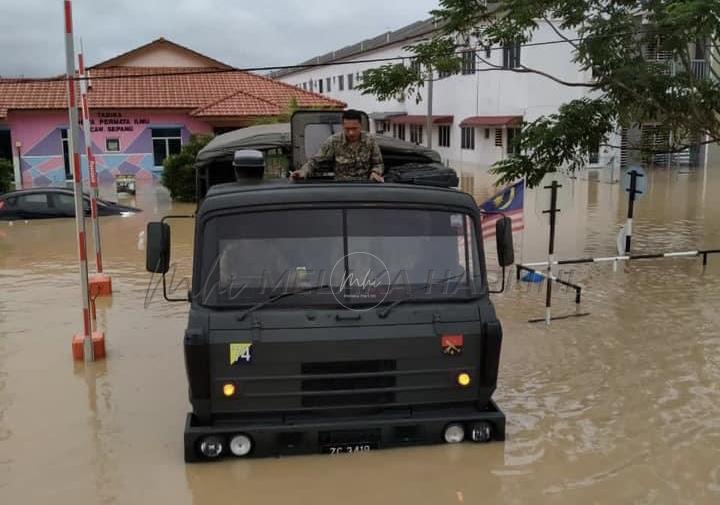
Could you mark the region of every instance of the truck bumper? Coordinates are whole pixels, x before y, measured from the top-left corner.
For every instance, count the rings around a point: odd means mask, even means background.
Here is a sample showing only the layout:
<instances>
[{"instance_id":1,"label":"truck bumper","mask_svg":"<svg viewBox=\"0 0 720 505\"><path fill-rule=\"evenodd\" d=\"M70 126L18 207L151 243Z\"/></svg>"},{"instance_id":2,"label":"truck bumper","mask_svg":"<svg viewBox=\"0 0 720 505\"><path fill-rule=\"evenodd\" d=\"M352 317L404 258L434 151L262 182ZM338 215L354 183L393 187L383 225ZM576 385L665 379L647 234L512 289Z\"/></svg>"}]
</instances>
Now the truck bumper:
<instances>
[{"instance_id":1,"label":"truck bumper","mask_svg":"<svg viewBox=\"0 0 720 505\"><path fill-rule=\"evenodd\" d=\"M240 417L218 421L210 425L201 425L192 413L187 414L184 436L185 462L193 462L215 460L225 457L235 457L230 450L230 440L241 433L252 440L252 449L244 458L321 453L333 454L364 451L386 448L445 443L445 430L450 425L460 425L464 430L466 441L473 441L473 432L479 433L476 441L503 441L505 437L505 415L492 400L483 410L473 406L464 406L406 411L389 414L341 418L320 417L310 418L288 416L270 421L250 420ZM204 439L212 436L221 442L222 450L218 457L208 458L202 454L200 447Z\"/></svg>"}]
</instances>

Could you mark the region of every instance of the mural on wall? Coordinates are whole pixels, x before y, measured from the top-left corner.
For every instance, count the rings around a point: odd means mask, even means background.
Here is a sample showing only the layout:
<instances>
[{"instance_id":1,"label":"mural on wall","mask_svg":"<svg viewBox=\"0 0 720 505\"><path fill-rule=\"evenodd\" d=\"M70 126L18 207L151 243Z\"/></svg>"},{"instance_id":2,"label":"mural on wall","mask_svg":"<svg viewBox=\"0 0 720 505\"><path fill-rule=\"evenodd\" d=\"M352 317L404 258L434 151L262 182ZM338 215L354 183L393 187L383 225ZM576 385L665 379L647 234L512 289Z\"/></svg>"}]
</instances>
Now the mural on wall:
<instances>
[{"instance_id":1,"label":"mural on wall","mask_svg":"<svg viewBox=\"0 0 720 505\"><path fill-rule=\"evenodd\" d=\"M187 143L191 134L212 132L211 127L186 115L174 113L157 113L133 111L114 111L110 112L95 112L91 114L91 132L92 150L96 158L96 168L100 183L113 181L117 175L133 175L139 179L151 179L158 176L163 169L154 162L162 157L163 152L171 152L181 144ZM67 114L58 111L46 114L18 114L10 120L13 142L20 141L22 145L21 167L24 187L65 184L67 165L63 150L67 151ZM88 179L88 166L86 156L82 155L83 179ZM81 154L85 151L84 137L81 129L79 143Z\"/></svg>"}]
</instances>

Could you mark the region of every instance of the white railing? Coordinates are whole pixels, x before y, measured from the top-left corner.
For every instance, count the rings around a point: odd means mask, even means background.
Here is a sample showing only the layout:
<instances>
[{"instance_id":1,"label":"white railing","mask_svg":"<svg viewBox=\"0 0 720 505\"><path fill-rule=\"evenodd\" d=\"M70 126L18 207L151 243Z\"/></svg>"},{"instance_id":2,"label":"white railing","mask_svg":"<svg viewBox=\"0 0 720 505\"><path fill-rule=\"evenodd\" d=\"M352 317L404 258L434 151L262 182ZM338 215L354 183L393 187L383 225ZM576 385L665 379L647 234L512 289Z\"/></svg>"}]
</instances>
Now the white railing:
<instances>
[{"instance_id":1,"label":"white railing","mask_svg":"<svg viewBox=\"0 0 720 505\"><path fill-rule=\"evenodd\" d=\"M691 60L689 70L696 79L706 79L710 78L710 62L706 60ZM673 76L680 72L686 71L686 67L683 63L676 61L664 59L652 59L651 62L668 66L666 70L663 71L664 74Z\"/></svg>"},{"instance_id":2,"label":"white railing","mask_svg":"<svg viewBox=\"0 0 720 505\"><path fill-rule=\"evenodd\" d=\"M696 78L701 79L705 79L709 77L709 66L710 62L706 60L692 60L691 65L691 69L692 73Z\"/></svg>"}]
</instances>

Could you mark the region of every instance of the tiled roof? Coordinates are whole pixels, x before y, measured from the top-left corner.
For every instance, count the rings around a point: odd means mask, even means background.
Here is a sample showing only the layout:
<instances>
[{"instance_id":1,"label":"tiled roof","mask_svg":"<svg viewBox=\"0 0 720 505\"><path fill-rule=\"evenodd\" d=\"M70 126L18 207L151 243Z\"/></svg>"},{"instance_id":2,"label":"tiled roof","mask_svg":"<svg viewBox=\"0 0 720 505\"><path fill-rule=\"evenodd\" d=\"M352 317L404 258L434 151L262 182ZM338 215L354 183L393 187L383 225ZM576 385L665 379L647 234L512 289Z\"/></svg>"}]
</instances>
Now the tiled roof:
<instances>
[{"instance_id":1,"label":"tiled roof","mask_svg":"<svg viewBox=\"0 0 720 505\"><path fill-rule=\"evenodd\" d=\"M518 124L522 123L523 116L502 115L504 116L475 116L464 119L460 124L461 127L482 126L501 126Z\"/></svg>"},{"instance_id":2,"label":"tiled roof","mask_svg":"<svg viewBox=\"0 0 720 505\"><path fill-rule=\"evenodd\" d=\"M436 31L439 25L433 18L428 19L416 22L394 31L390 31L370 39L367 39L360 42L305 61L299 65L307 65L328 64L348 58L360 55L367 52L377 50L389 45L403 43ZM279 78L306 70L303 68L290 68L274 72L270 75L275 78Z\"/></svg>"},{"instance_id":3,"label":"tiled roof","mask_svg":"<svg viewBox=\"0 0 720 505\"><path fill-rule=\"evenodd\" d=\"M390 121L395 124L416 125L425 125L427 121L427 115L398 115L390 118ZM433 124L444 125L452 124L454 120L454 116L450 115L433 115L432 120Z\"/></svg>"},{"instance_id":4,"label":"tiled roof","mask_svg":"<svg viewBox=\"0 0 720 505\"><path fill-rule=\"evenodd\" d=\"M252 96L241 91L237 92L212 103L194 110L191 114L197 117L211 117L228 116L233 115L234 111L241 110L254 110L258 111L258 115L277 115L281 113L281 107L274 103Z\"/></svg>"},{"instance_id":5,"label":"tiled roof","mask_svg":"<svg viewBox=\"0 0 720 505\"><path fill-rule=\"evenodd\" d=\"M203 116L216 116L237 117L276 114L295 97L300 107L309 108L323 107L344 108L344 103L248 72L210 69L167 67L114 67L92 69L90 73L91 83L89 102L91 109L184 109L194 111ZM65 85L62 80L22 80L0 79L0 110L32 110L63 109L67 107Z\"/></svg>"}]
</instances>

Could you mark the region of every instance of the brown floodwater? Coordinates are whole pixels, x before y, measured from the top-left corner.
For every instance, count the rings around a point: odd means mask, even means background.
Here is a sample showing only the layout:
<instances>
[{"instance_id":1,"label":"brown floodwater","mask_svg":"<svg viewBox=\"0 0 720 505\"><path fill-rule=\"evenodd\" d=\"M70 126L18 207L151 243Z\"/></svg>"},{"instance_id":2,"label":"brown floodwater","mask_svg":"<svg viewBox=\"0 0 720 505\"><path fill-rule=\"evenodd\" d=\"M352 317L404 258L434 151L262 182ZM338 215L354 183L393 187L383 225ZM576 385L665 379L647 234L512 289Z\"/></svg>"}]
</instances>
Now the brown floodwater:
<instances>
[{"instance_id":1,"label":"brown floodwater","mask_svg":"<svg viewBox=\"0 0 720 505\"><path fill-rule=\"evenodd\" d=\"M340 457L312 456L188 465L183 462L182 431L188 405L181 344L188 306L164 302L158 293L146 300L150 277L144 270L143 230L147 221L192 211L192 206L172 204L163 188L145 184L136 197L120 200L146 210L136 216L102 218L105 270L112 275L114 295L97 303L98 326L107 333L107 360L86 366L71 361L71 336L82 327L73 220L0 223L0 504L168 503L296 503L321 504L414 503L720 504L720 255L711 257L705 269L697 258L642 261L619 265L601 264L562 269L561 275L585 286L580 310L590 316L558 320L548 327L527 320L544 317L544 295L537 286L513 282L506 294L493 297L506 331L496 401L507 414L508 436L504 443L409 448ZM720 247L720 166L714 166L705 179L702 170L683 174L660 169L649 172L649 194L637 203L633 251L651 253ZM562 213L557 238L557 257L615 255L617 233L626 213L626 199L619 185L578 179ZM536 212L537 191L528 193L526 203L526 232L518 237L518 259L541 262L547 255L547 228ZM190 268L192 222L173 223L173 261L178 267L174 283L181 285ZM554 315L576 313L573 291L555 290ZM487 175L463 180L479 199L492 193ZM113 188L104 188L105 196L114 197Z\"/></svg>"}]
</instances>

